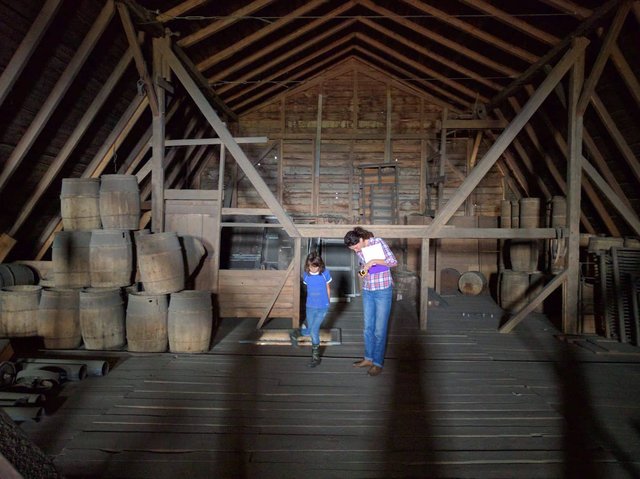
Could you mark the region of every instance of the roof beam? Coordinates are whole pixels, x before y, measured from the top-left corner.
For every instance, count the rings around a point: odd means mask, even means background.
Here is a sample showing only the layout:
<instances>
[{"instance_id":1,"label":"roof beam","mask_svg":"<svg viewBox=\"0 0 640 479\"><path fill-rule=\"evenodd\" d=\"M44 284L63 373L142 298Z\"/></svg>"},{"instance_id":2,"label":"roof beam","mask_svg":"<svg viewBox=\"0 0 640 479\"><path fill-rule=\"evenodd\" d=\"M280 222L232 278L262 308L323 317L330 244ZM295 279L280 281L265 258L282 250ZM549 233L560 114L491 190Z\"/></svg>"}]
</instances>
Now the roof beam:
<instances>
[{"instance_id":1,"label":"roof beam","mask_svg":"<svg viewBox=\"0 0 640 479\"><path fill-rule=\"evenodd\" d=\"M308 13L322 4L327 0L313 0L305 3L303 6L296 9L265 27L258 30L252 34L245 37L240 41L225 49L211 56L197 64L198 70L203 71L208 69L223 60L227 59L253 43L263 38L269 34L280 29L289 23L295 20L299 17Z\"/></svg>"},{"instance_id":2,"label":"roof beam","mask_svg":"<svg viewBox=\"0 0 640 479\"><path fill-rule=\"evenodd\" d=\"M588 18L593 12L589 9L578 5L568 0L541 0L542 2L547 4L559 10L572 15L578 18L583 19Z\"/></svg>"},{"instance_id":3,"label":"roof beam","mask_svg":"<svg viewBox=\"0 0 640 479\"><path fill-rule=\"evenodd\" d=\"M516 115L510 124L478 163L455 193L437 214L430 226L436 233L446 224L494 164L551 92L580 55L582 55L588 43L587 39L581 38L576 41L575 46L568 51L545 79L524 107L521 112Z\"/></svg>"},{"instance_id":4,"label":"roof beam","mask_svg":"<svg viewBox=\"0 0 640 479\"><path fill-rule=\"evenodd\" d=\"M270 82L283 75L300 66L310 62L319 56L349 42L355 34L351 34L330 44L308 56L279 70L275 73L265 78L259 83L250 85L245 89L229 97L228 101L231 102L238 98L242 98L241 102L234 104L234 109L239 109L261 97L283 86L282 84L276 84L261 90L252 96L247 96L248 93L260 87L262 83ZM288 77L287 81L292 82L312 71L316 70L333 61L340 55L344 53L346 49L338 53L313 64L306 69Z\"/></svg>"},{"instance_id":5,"label":"roof beam","mask_svg":"<svg viewBox=\"0 0 640 479\"><path fill-rule=\"evenodd\" d=\"M497 19L508 26L518 30L535 39L548 45L553 45L559 41L559 38L535 27L516 17L482 0L459 0L466 4Z\"/></svg>"},{"instance_id":6,"label":"roof beam","mask_svg":"<svg viewBox=\"0 0 640 479\"><path fill-rule=\"evenodd\" d=\"M192 46L199 42L232 25L241 20L245 17L263 8L273 2L275 0L256 0L235 11L221 19L214 22L203 28L202 28L178 41L178 45L185 48Z\"/></svg>"},{"instance_id":7,"label":"roof beam","mask_svg":"<svg viewBox=\"0 0 640 479\"><path fill-rule=\"evenodd\" d=\"M576 113L579 116L583 116L602 73L622 27L631 7L631 2L626 0L618 9L605 38L603 44L590 72L589 76L585 82L581 95L578 101Z\"/></svg>"},{"instance_id":8,"label":"roof beam","mask_svg":"<svg viewBox=\"0 0 640 479\"><path fill-rule=\"evenodd\" d=\"M61 4L61 0L48 0L42 8L34 22L6 67L0 76L0 105L1 105L20 75L48 28Z\"/></svg>"},{"instance_id":9,"label":"roof beam","mask_svg":"<svg viewBox=\"0 0 640 479\"><path fill-rule=\"evenodd\" d=\"M223 70L217 71L209 78L209 82L213 83L224 80L232 73L240 69L254 61L261 59L266 58L269 53L303 35L308 32L313 30L323 25L323 24L350 9L355 4L351 0L347 2L318 19L312 21L293 32L289 35L272 42L250 55L245 56Z\"/></svg>"},{"instance_id":10,"label":"roof beam","mask_svg":"<svg viewBox=\"0 0 640 479\"><path fill-rule=\"evenodd\" d=\"M166 11L158 15L156 18L157 22L165 23L203 4L208 2L210 0L185 0L185 1Z\"/></svg>"},{"instance_id":11,"label":"roof beam","mask_svg":"<svg viewBox=\"0 0 640 479\"><path fill-rule=\"evenodd\" d=\"M49 119L59 104L78 73L112 18L115 12L113 1L109 0L105 5L74 55L36 116L8 158L0 175L0 193L4 190L7 183L17 169Z\"/></svg>"},{"instance_id":12,"label":"roof beam","mask_svg":"<svg viewBox=\"0 0 640 479\"><path fill-rule=\"evenodd\" d=\"M295 48L289 49L284 53L276 57L256 68L251 70L246 74L239 77L233 83L229 82L216 89L220 95L237 85L237 83L241 83L251 78L255 77L279 63L283 62L313 45L324 41L333 35L342 31L355 23L355 20L349 20L338 25L323 32L319 35L314 37L310 40L301 44L298 44ZM236 98L235 94L226 99L229 101ZM326 47L322 49L325 52L331 49ZM304 62L308 61L306 57L301 60ZM280 69L277 74L281 74ZM316 53L314 56L318 56ZM299 64L300 62L295 62Z\"/></svg>"},{"instance_id":13,"label":"roof beam","mask_svg":"<svg viewBox=\"0 0 640 479\"><path fill-rule=\"evenodd\" d=\"M518 47L507 41L503 40L453 16L426 3L416 0L402 0L406 3L423 12L433 16L446 23L495 47L523 60L528 63L536 63L540 58L528 51Z\"/></svg>"},{"instance_id":14,"label":"roof beam","mask_svg":"<svg viewBox=\"0 0 640 479\"><path fill-rule=\"evenodd\" d=\"M486 86L498 91L502 89L502 86L492 81L487 79L470 69L466 68L431 50L411 41L405 37L370 20L362 17L360 21L371 28L384 35L406 45L426 57L436 61L460 73L469 77Z\"/></svg>"},{"instance_id":15,"label":"roof beam","mask_svg":"<svg viewBox=\"0 0 640 479\"><path fill-rule=\"evenodd\" d=\"M470 59L504 75L515 78L520 72L507 66L501 64L481 54L477 51L470 49L459 43L455 42L444 36L434 32L418 24L407 19L403 18L392 11L378 5L369 0L358 0L358 3L368 8L372 11L393 21L411 30L416 32L429 39L452 50L452 52L463 55Z\"/></svg>"},{"instance_id":16,"label":"roof beam","mask_svg":"<svg viewBox=\"0 0 640 479\"><path fill-rule=\"evenodd\" d=\"M488 112L506 99L514 94L516 90L529 81L531 77L569 46L575 38L585 35L595 28L597 22L606 15L621 2L627 0L610 0L594 11L592 15L578 26L573 32L564 38L535 63L531 65L528 69L508 86L496 95L487 106Z\"/></svg>"}]
</instances>

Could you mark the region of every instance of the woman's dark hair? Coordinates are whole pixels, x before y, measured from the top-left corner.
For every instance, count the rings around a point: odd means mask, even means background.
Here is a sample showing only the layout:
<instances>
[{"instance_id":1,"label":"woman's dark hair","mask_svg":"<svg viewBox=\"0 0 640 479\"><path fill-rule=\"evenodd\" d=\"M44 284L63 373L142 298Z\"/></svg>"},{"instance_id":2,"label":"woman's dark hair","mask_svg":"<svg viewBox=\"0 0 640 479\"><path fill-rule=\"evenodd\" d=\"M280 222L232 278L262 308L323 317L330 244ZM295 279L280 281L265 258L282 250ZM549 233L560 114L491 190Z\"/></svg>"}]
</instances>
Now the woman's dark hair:
<instances>
[{"instance_id":1,"label":"woman's dark hair","mask_svg":"<svg viewBox=\"0 0 640 479\"><path fill-rule=\"evenodd\" d=\"M359 243L360 239L365 239L364 240L372 238L374 236L371 232L360 227L356 227L345 235L344 240L345 245L349 247L355 245Z\"/></svg>"},{"instance_id":2,"label":"woman's dark hair","mask_svg":"<svg viewBox=\"0 0 640 479\"><path fill-rule=\"evenodd\" d=\"M325 266L324 262L322 258L316 251L312 251L307 257L304 266L304 271L308 273L310 266L315 266L319 267L319 272L323 272L325 270Z\"/></svg>"}]
</instances>

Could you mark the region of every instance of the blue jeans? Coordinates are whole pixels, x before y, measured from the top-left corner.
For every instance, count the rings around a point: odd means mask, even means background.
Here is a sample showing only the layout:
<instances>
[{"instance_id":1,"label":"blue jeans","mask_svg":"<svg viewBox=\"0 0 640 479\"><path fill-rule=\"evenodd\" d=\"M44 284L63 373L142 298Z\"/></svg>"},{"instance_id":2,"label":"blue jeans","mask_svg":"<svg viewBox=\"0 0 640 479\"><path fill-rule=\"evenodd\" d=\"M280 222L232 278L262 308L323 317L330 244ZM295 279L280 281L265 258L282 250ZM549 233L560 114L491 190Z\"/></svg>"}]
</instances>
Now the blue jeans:
<instances>
[{"instance_id":1,"label":"blue jeans","mask_svg":"<svg viewBox=\"0 0 640 479\"><path fill-rule=\"evenodd\" d=\"M320 345L320 337L319 333L321 325L328 311L328 308L316 308L306 307L306 318L307 330L311 337L312 345Z\"/></svg>"},{"instance_id":2,"label":"blue jeans","mask_svg":"<svg viewBox=\"0 0 640 479\"><path fill-rule=\"evenodd\" d=\"M382 367L384 362L384 356L386 347L388 324L392 302L393 289L391 286L385 289L372 291L366 290L362 291L364 317L364 359L370 361L377 366Z\"/></svg>"}]
</instances>

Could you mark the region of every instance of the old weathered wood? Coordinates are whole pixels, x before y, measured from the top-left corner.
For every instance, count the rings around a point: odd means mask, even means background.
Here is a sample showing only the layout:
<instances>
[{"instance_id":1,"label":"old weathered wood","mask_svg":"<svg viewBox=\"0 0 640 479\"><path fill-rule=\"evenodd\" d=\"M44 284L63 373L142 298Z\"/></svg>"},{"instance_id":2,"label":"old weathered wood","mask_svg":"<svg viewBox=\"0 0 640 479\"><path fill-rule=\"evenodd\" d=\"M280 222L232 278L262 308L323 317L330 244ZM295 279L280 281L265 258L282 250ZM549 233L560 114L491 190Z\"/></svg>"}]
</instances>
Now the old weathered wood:
<instances>
[{"instance_id":1,"label":"old weathered wood","mask_svg":"<svg viewBox=\"0 0 640 479\"><path fill-rule=\"evenodd\" d=\"M4 102L11 89L20 76L36 48L42 39L61 4L61 0L47 0L40 11L18 48L13 55L9 63L0 76L0 106Z\"/></svg>"},{"instance_id":2,"label":"old weathered wood","mask_svg":"<svg viewBox=\"0 0 640 479\"><path fill-rule=\"evenodd\" d=\"M209 0L184 0L183 2L168 10L160 14L156 17L157 21L164 23L191 10L208 1Z\"/></svg>"},{"instance_id":3,"label":"old weathered wood","mask_svg":"<svg viewBox=\"0 0 640 479\"><path fill-rule=\"evenodd\" d=\"M114 14L114 2L107 2L66 68L37 114L5 163L0 178L0 192L3 191L8 181L17 169L61 101L100 38Z\"/></svg>"},{"instance_id":4,"label":"old weathered wood","mask_svg":"<svg viewBox=\"0 0 640 479\"><path fill-rule=\"evenodd\" d=\"M576 59L584 51L589 41L585 39L579 39L576 44L558 63L550 74L543 82L521 111L499 137L494 144L487 152L461 186L457 192L437 214L430 228L437 232L451 217L470 193L477 185L507 147L528 121L551 91L569 69Z\"/></svg>"},{"instance_id":5,"label":"old weathered wood","mask_svg":"<svg viewBox=\"0 0 640 479\"><path fill-rule=\"evenodd\" d=\"M228 58L239 51L256 42L273 32L284 27L295 19L310 12L321 4L323 0L313 0L279 18L278 20L268 24L266 27L258 30L252 34L247 36L241 41L234 44L199 62L197 65L198 70L203 71Z\"/></svg>"},{"instance_id":6,"label":"old weathered wood","mask_svg":"<svg viewBox=\"0 0 640 479\"><path fill-rule=\"evenodd\" d=\"M285 273L284 277L282 279L280 284L275 286L275 291L271 299L267 302L267 306L264 312L261 316L256 326L256 329L260 329L264 324L268 316L281 293L295 266L295 261L291 261L291 262Z\"/></svg>"},{"instance_id":7,"label":"old weathered wood","mask_svg":"<svg viewBox=\"0 0 640 479\"><path fill-rule=\"evenodd\" d=\"M298 236L297 231L295 226L266 185L261 177L255 170L244 152L235 141L226 127L199 90L191 78L188 73L169 49L165 47L163 50L171 67L185 87L218 135L223 141L226 148L228 149L266 203L272 210L289 235L293 237Z\"/></svg>"},{"instance_id":8,"label":"old weathered wood","mask_svg":"<svg viewBox=\"0 0 640 479\"><path fill-rule=\"evenodd\" d=\"M601 48L595 61L592 66L589 76L586 80L577 105L576 115L580 116L584 115L593 93L603 71L605 65L614 46L618 36L631 7L631 1L626 1L619 7L606 35Z\"/></svg>"},{"instance_id":9,"label":"old weathered wood","mask_svg":"<svg viewBox=\"0 0 640 479\"><path fill-rule=\"evenodd\" d=\"M569 83L568 106L568 122L567 195L567 221L568 233L567 256L567 274L566 283L563 290L562 327L564 333L574 334L578 333L578 309L580 261L579 250L579 220L581 209L580 187L582 175L582 139L583 117L577 115L577 108L584 81L584 53L578 57L571 70Z\"/></svg>"},{"instance_id":10,"label":"old weathered wood","mask_svg":"<svg viewBox=\"0 0 640 479\"><path fill-rule=\"evenodd\" d=\"M13 247L16 243L16 240L7 233L2 233L0 236L0 262L4 261L4 260L10 252Z\"/></svg>"}]
</instances>

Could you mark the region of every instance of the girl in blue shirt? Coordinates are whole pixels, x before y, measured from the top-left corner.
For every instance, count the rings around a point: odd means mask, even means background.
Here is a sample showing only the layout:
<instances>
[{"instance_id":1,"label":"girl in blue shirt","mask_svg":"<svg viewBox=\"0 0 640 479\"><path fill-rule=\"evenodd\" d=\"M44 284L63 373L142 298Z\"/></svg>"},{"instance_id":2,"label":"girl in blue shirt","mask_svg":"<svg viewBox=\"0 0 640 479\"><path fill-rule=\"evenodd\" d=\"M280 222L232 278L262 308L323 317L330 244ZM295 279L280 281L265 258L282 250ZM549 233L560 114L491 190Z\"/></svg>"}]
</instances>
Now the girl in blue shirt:
<instances>
[{"instance_id":1,"label":"girl in blue shirt","mask_svg":"<svg viewBox=\"0 0 640 479\"><path fill-rule=\"evenodd\" d=\"M332 279L329 271L326 267L320 255L315 252L311 252L306 258L302 280L307 289L306 308L306 319L307 329L311 337L312 347L312 358L308 365L313 368L319 365L321 361L319 349L320 341L320 328L329 308L330 302L330 283ZM300 334L300 330L293 330L291 337L296 341Z\"/></svg>"}]
</instances>

